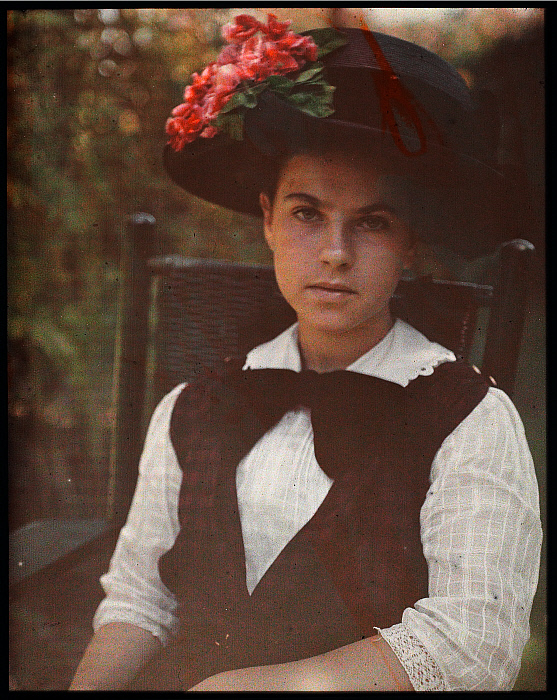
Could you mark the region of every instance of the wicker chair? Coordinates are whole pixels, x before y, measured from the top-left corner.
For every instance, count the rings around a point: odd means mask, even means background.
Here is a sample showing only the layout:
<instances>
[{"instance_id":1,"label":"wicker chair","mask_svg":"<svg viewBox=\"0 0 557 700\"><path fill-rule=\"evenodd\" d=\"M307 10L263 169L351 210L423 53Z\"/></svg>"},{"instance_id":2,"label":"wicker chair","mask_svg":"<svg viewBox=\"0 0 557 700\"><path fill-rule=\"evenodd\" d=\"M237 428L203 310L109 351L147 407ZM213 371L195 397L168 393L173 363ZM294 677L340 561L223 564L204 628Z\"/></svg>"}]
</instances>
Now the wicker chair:
<instances>
[{"instance_id":1,"label":"wicker chair","mask_svg":"<svg viewBox=\"0 0 557 700\"><path fill-rule=\"evenodd\" d=\"M252 347L273 337L294 322L295 315L278 290L272 267L175 256L150 257L154 247L156 223L149 214L138 214L129 220L126 239L127 249L121 303L122 321L117 353L115 384L116 424L112 453L109 518L121 522L128 510L137 477L137 465L148 418L158 400L180 382L192 380L206 368L215 366L226 357L241 357ZM498 283L495 287L462 282L435 280L428 276L400 282L392 302L393 314L408 321L430 338L453 350L456 355L474 363L502 389L512 396L520 348L534 247L526 240L512 240L500 247Z\"/></svg>"},{"instance_id":2,"label":"wicker chair","mask_svg":"<svg viewBox=\"0 0 557 700\"><path fill-rule=\"evenodd\" d=\"M82 537L83 523L67 524L73 539L72 551L53 560L50 540L19 543L20 549L35 548L43 567L10 587L10 604L16 619L11 628L13 647L22 647L13 654L13 672L16 678L30 678L28 689L65 689L90 638L92 614L103 596L98 580L107 567L119 530L127 513L136 484L138 463L149 415L161 396L178 383L192 379L227 356L242 356L249 348L274 336L294 321L294 313L279 293L271 267L175 257L155 257L155 221L150 215L140 214L132 217L126 230L114 379L116 422L111 450L107 518L96 537ZM393 300L393 311L430 337L454 350L457 355L473 361L504 390L512 395L525 315L530 265L534 250L528 241L514 240L501 247L499 283L494 287L422 278L401 282ZM48 632L38 635L33 624L29 634L29 619L37 619ZM22 658L27 668L18 668Z\"/></svg>"}]
</instances>

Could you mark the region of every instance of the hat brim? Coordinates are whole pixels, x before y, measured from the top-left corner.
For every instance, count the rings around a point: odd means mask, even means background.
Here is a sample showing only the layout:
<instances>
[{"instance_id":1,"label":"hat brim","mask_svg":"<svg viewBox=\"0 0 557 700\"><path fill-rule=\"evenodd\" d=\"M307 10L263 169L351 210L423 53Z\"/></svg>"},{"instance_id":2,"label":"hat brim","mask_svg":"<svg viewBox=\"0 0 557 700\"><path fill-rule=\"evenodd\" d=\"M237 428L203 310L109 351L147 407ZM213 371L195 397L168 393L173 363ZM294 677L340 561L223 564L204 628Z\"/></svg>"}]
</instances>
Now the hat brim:
<instances>
[{"instance_id":1,"label":"hat brim","mask_svg":"<svg viewBox=\"0 0 557 700\"><path fill-rule=\"evenodd\" d=\"M409 178L433 188L483 187L502 182L504 178L499 171L480 161L456 150L434 143L429 144L426 152L415 156L400 149L386 130L346 122L330 117L323 119L304 114L282 100L264 93L265 100L246 115L246 133L243 140L237 141L224 134L218 134L211 138L200 138L176 152L168 143L165 147L163 157L164 167L174 182L191 193L208 201L242 213L260 216L259 197L261 190L261 169L299 152L337 147L341 149L344 143L360 141L363 152L369 155L381 169ZM406 141L408 147L417 149L420 145Z\"/></svg>"},{"instance_id":2,"label":"hat brim","mask_svg":"<svg viewBox=\"0 0 557 700\"><path fill-rule=\"evenodd\" d=\"M323 58L327 82L334 87L332 116L321 118L310 116L269 90L260 93L256 107L245 111L243 140L236 141L221 133L213 138L198 138L178 152L167 144L164 153L164 166L174 182L195 196L240 213L261 217L259 198L266 182L265 172L274 169L286 156L306 150L318 152L333 145L343 148L350 142L381 171L400 175L418 183L424 192L431 192L438 201L453 199L462 214L459 220L471 222L465 233L447 222L445 235L424 232L430 239L469 257L479 256L491 251L501 240L505 207L501 202L508 201L514 188L495 166L498 123L494 113L478 110L466 85L456 70L436 55L414 44L390 36L353 29L344 29L348 42ZM374 43L378 43L400 82L389 85L384 67L379 64Z\"/></svg>"},{"instance_id":3,"label":"hat brim","mask_svg":"<svg viewBox=\"0 0 557 700\"><path fill-rule=\"evenodd\" d=\"M223 134L210 138L199 138L178 152L167 144L163 156L164 167L175 183L195 196L239 213L258 217L262 215L258 200L265 180L263 169L277 167L278 159L304 149L304 144L311 150L309 143L342 144L350 140L365 144L365 150L384 171L410 179L440 196L458 199L467 210L469 218L479 225L465 236L459 231L447 231L442 240L435 239L426 242L443 245L466 257L477 257L490 253L502 240L501 225L493 222L495 203L510 186L499 171L463 153L433 143L426 153L414 157L407 155L397 147L390 134L380 129L350 123L330 117L322 119L303 114L283 101L277 111L276 96L272 95L246 115L246 137L241 141L234 140ZM294 123L296 127L284 129L281 125Z\"/></svg>"},{"instance_id":4,"label":"hat brim","mask_svg":"<svg viewBox=\"0 0 557 700\"><path fill-rule=\"evenodd\" d=\"M212 138L200 138L176 152L170 145L166 145L163 154L163 163L167 172L175 183L193 195L210 202L237 212L254 216L262 216L259 204L259 194L261 190L260 167L257 150L249 140L236 141L221 133Z\"/></svg>"}]
</instances>

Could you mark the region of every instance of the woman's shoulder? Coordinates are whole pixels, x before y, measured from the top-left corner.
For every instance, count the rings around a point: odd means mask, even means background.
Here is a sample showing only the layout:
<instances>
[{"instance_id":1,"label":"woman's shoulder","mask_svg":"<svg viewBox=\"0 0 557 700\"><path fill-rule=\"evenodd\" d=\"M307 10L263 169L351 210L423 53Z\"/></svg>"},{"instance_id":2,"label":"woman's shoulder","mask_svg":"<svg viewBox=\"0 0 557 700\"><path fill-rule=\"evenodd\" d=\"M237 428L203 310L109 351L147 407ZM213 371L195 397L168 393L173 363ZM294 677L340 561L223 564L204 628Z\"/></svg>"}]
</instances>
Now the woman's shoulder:
<instances>
[{"instance_id":1,"label":"woman's shoulder","mask_svg":"<svg viewBox=\"0 0 557 700\"><path fill-rule=\"evenodd\" d=\"M177 401L184 389L188 386L188 382L182 382L176 386L162 397L157 404L151 415L149 424L148 435L151 436L166 432L175 406Z\"/></svg>"},{"instance_id":2,"label":"woman's shoulder","mask_svg":"<svg viewBox=\"0 0 557 700\"><path fill-rule=\"evenodd\" d=\"M191 385L189 384L191 383L183 381L177 385L163 396L157 404L153 413L153 416L159 415L163 415L171 413L174 406L179 396L180 396L184 389Z\"/></svg>"},{"instance_id":3,"label":"woman's shoulder","mask_svg":"<svg viewBox=\"0 0 557 700\"><path fill-rule=\"evenodd\" d=\"M471 415L469 423L474 425L483 432L491 430L495 430L499 431L509 429L522 435L524 431L522 420L516 407L511 398L503 391L495 386L490 386L484 398L478 405Z\"/></svg>"}]
</instances>

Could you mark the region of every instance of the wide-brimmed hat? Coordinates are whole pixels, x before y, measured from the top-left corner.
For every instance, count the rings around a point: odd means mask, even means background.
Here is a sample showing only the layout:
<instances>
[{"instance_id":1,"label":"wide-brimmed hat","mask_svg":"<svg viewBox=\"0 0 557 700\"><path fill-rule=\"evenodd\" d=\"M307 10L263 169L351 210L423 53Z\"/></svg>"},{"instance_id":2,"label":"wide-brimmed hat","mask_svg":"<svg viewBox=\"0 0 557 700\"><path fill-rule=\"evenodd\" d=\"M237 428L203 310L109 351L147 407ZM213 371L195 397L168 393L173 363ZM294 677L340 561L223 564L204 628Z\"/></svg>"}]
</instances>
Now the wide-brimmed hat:
<instances>
[{"instance_id":1,"label":"wide-brimmed hat","mask_svg":"<svg viewBox=\"0 0 557 700\"><path fill-rule=\"evenodd\" d=\"M261 168L272 160L319 144L341 146L344 142L361 143L362 151L377 159L383 168L411 179L440 198L452 199L473 223L462 230L432 231L430 243L442 245L468 257L487 254L500 242L505 225L504 206L498 202L509 185L498 166L497 153L500 124L495 110L475 100L458 71L434 53L408 41L363 29L344 28L338 31L344 43L320 58L326 82L334 88L329 116L314 116L270 86L258 93L249 107L242 110L241 137L210 128L208 134L200 134L190 142L167 143L164 153L164 166L175 183L196 196L238 212L261 216L259 197L262 186ZM237 55L240 46L236 43L233 47Z\"/></svg>"}]
</instances>

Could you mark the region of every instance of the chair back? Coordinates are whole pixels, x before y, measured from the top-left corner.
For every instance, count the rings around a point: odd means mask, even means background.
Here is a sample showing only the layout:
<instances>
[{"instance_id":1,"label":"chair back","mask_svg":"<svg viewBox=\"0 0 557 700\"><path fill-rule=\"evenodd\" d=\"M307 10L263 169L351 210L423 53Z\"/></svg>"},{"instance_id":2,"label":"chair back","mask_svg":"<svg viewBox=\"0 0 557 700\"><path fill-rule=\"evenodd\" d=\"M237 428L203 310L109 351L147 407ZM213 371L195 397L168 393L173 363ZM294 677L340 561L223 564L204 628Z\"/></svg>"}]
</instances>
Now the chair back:
<instances>
[{"instance_id":1,"label":"chair back","mask_svg":"<svg viewBox=\"0 0 557 700\"><path fill-rule=\"evenodd\" d=\"M164 394L181 382L194 380L207 369L217 366L227 357L242 357L253 347L274 337L295 321L295 314L280 293L271 266L187 258L173 255L154 257L148 241L154 241L155 221L142 213L131 220L128 227L125 283L121 301L121 322L116 362L115 385L116 427L111 460L110 517L123 518L129 506L137 475L137 464L148 419L154 407ZM429 338L453 350L457 356L470 361L473 350L478 357L474 362L502 389L512 395L524 322L533 246L528 241L514 240L503 245L500 252L500 270L496 286L433 279L429 277L401 281L392 300L393 313L417 328ZM489 313L489 323L485 323L485 311Z\"/></svg>"}]
</instances>

